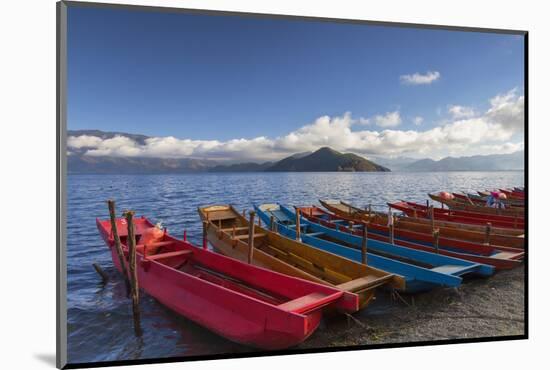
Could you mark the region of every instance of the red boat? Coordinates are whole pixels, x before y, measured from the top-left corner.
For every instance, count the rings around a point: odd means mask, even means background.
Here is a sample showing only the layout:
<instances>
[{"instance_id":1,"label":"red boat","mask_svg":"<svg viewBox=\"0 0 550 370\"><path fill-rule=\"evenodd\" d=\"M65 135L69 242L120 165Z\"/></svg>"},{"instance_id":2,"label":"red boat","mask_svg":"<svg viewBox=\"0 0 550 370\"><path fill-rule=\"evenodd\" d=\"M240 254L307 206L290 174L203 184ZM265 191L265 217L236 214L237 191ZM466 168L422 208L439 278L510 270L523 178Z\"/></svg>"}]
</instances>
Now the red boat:
<instances>
[{"instance_id":1,"label":"red boat","mask_svg":"<svg viewBox=\"0 0 550 370\"><path fill-rule=\"evenodd\" d=\"M480 263L491 265L500 270L513 268L521 264L524 257L524 251L516 248L502 247L496 247L488 245L440 237L438 253L444 255ZM315 206L300 207L302 216L311 221L335 229L346 232L350 232L356 235L362 235L361 223L349 217L338 216ZM436 253L432 235L400 229L398 222L394 224L394 244L424 251ZM385 242L390 242L390 230L387 224L377 223L374 216L368 224L368 238Z\"/></svg>"},{"instance_id":2,"label":"red boat","mask_svg":"<svg viewBox=\"0 0 550 370\"><path fill-rule=\"evenodd\" d=\"M232 341L251 346L271 350L287 348L301 343L315 331L321 319L323 308L329 306L345 312L355 312L359 306L358 295L327 286L285 275L242 262L193 245L186 241L178 240L165 232L161 239L147 245L139 244L143 232L154 227L145 217L134 219L137 246L136 263L140 288L177 313ZM110 220L96 219L96 223L102 237L110 248L113 262L120 272L121 268L111 232ZM126 219L116 219L116 223L127 264L128 250L126 244L128 233Z\"/></svg>"},{"instance_id":3,"label":"red boat","mask_svg":"<svg viewBox=\"0 0 550 370\"><path fill-rule=\"evenodd\" d=\"M505 194L506 194L507 197L514 199L519 199L523 200L525 199L525 195L524 192L520 192L511 190L503 189L499 189L499 191Z\"/></svg>"},{"instance_id":4,"label":"red boat","mask_svg":"<svg viewBox=\"0 0 550 370\"><path fill-rule=\"evenodd\" d=\"M434 212L435 220L439 220L478 225L485 225L490 222L492 226L497 227L515 229L524 229L524 218L484 214L466 211L454 210L434 207ZM402 202L388 203L389 206L403 212L409 216L416 217L420 217L429 218L429 210L427 206L412 202L400 201Z\"/></svg>"}]
</instances>

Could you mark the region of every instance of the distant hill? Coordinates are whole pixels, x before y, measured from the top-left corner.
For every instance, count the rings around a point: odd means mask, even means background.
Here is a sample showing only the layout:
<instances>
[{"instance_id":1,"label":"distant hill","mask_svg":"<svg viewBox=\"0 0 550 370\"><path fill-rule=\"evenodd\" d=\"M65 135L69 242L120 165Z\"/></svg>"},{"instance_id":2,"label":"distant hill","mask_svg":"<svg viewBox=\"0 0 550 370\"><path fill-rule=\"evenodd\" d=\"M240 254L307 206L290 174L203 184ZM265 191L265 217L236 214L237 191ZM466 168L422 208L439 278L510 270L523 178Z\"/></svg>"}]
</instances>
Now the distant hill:
<instances>
[{"instance_id":1,"label":"distant hill","mask_svg":"<svg viewBox=\"0 0 550 370\"><path fill-rule=\"evenodd\" d=\"M68 155L68 174L156 174L177 173L204 172L217 164L213 161L193 159L189 158L178 159L131 157L88 156L77 154Z\"/></svg>"},{"instance_id":2,"label":"distant hill","mask_svg":"<svg viewBox=\"0 0 550 370\"><path fill-rule=\"evenodd\" d=\"M447 157L437 161L430 159L423 159L403 166L400 170L407 171L491 171L514 170L524 170L524 151L519 151L514 153L510 154L481 155L465 157Z\"/></svg>"},{"instance_id":3,"label":"distant hill","mask_svg":"<svg viewBox=\"0 0 550 370\"><path fill-rule=\"evenodd\" d=\"M209 172L260 172L264 171L268 168L273 165L273 162L257 163L249 162L244 163L240 163L228 165L217 165L208 169Z\"/></svg>"},{"instance_id":4,"label":"distant hill","mask_svg":"<svg viewBox=\"0 0 550 370\"><path fill-rule=\"evenodd\" d=\"M338 172L342 171L351 172L380 171L391 171L388 169L357 155L349 153L344 154L327 147L324 147L312 153L304 156L291 156L284 159L267 168L266 171L273 172L300 172L329 171Z\"/></svg>"}]
</instances>

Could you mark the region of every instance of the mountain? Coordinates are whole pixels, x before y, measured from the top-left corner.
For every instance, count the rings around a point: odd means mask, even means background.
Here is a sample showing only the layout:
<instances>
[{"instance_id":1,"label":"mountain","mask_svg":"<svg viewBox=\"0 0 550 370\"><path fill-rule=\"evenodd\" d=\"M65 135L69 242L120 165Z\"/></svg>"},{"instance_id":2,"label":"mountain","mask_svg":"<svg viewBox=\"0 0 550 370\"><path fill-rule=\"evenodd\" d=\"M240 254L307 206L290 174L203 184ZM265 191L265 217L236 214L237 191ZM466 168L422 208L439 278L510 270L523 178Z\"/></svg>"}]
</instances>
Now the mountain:
<instances>
[{"instance_id":1,"label":"mountain","mask_svg":"<svg viewBox=\"0 0 550 370\"><path fill-rule=\"evenodd\" d=\"M96 156L89 156L77 154L72 154L67 157L69 174L157 174L176 173L203 172L207 171L218 163L213 161L188 158L179 159L165 158L122 157Z\"/></svg>"},{"instance_id":2,"label":"mountain","mask_svg":"<svg viewBox=\"0 0 550 370\"><path fill-rule=\"evenodd\" d=\"M244 163L240 163L228 165L217 165L208 169L209 172L260 172L264 171L268 168L273 165L273 162L257 163L249 162Z\"/></svg>"},{"instance_id":3,"label":"mountain","mask_svg":"<svg viewBox=\"0 0 550 370\"><path fill-rule=\"evenodd\" d=\"M447 157L437 161L430 159L422 159L404 166L400 169L404 171L488 171L517 170L524 170L524 151L520 151L510 154L480 155L465 157Z\"/></svg>"},{"instance_id":4,"label":"mountain","mask_svg":"<svg viewBox=\"0 0 550 370\"><path fill-rule=\"evenodd\" d=\"M273 172L320 172L327 171L336 172L345 171L349 172L380 171L391 171L388 169L357 155L349 153L344 154L327 147L324 147L310 154L302 156L291 156L277 162L272 166L267 168L266 171Z\"/></svg>"},{"instance_id":5,"label":"mountain","mask_svg":"<svg viewBox=\"0 0 550 370\"><path fill-rule=\"evenodd\" d=\"M418 161L418 158L402 157L403 156L395 157L387 157L369 156L368 159L380 165L388 168L392 171L397 171L406 170L407 166L414 162Z\"/></svg>"}]
</instances>

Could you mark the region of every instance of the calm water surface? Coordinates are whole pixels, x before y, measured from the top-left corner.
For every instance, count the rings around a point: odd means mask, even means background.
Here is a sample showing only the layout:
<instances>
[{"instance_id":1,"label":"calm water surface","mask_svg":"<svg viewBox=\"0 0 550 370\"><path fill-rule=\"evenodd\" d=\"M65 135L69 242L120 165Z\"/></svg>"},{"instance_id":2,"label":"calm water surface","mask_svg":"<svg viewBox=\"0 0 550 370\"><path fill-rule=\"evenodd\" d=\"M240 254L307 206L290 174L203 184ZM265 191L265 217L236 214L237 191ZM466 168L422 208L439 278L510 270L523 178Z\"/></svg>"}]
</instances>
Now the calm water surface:
<instances>
[{"instance_id":1,"label":"calm water surface","mask_svg":"<svg viewBox=\"0 0 550 370\"><path fill-rule=\"evenodd\" d=\"M107 199L116 199L118 214L124 209L134 209L138 215L145 215L155 222L162 221L172 235L179 237L187 230L190 241L200 244L201 226L196 209L201 205L217 203L231 203L239 209L249 209L253 203L279 202L290 205L316 204L319 198L345 199L358 206L383 205L387 202L402 199L425 202L428 193L443 190L458 191L472 191L500 187L524 186L524 172L482 172L414 173L392 172L388 173L260 173L157 175L126 175L114 176L92 175L69 175L68 180L68 339L69 362L87 362L244 352L252 349L232 343L170 312L152 298L143 293L141 302L143 335L140 339L134 336L130 307L122 280L113 267L109 252L99 235L95 225L95 217L108 218ZM111 277L110 282L103 287L91 263L99 263Z\"/></svg>"}]
</instances>

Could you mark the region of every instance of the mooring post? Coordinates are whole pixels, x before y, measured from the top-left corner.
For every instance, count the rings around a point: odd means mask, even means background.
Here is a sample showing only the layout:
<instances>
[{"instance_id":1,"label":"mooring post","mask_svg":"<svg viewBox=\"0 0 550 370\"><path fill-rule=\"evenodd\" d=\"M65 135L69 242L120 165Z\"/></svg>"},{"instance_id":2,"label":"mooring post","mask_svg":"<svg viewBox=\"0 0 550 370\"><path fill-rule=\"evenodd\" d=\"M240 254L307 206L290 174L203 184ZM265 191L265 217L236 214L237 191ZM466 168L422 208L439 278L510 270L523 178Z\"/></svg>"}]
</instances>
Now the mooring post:
<instances>
[{"instance_id":1,"label":"mooring post","mask_svg":"<svg viewBox=\"0 0 550 370\"><path fill-rule=\"evenodd\" d=\"M248 249L248 261L249 265L252 262L254 245L254 232L255 224L254 226L255 211L250 211L249 216L250 217L249 222L249 228Z\"/></svg>"},{"instance_id":2,"label":"mooring post","mask_svg":"<svg viewBox=\"0 0 550 370\"><path fill-rule=\"evenodd\" d=\"M349 231L352 235L353 234L353 230L354 222L350 220L349 223Z\"/></svg>"},{"instance_id":3,"label":"mooring post","mask_svg":"<svg viewBox=\"0 0 550 370\"><path fill-rule=\"evenodd\" d=\"M121 271L124 277L127 295L131 294L130 293L130 284L127 270L124 256L121 245L120 239L117 228L116 224L115 201L113 200L108 200L108 206L110 215L111 231L113 238L120 266L121 266Z\"/></svg>"},{"instance_id":4,"label":"mooring post","mask_svg":"<svg viewBox=\"0 0 550 370\"><path fill-rule=\"evenodd\" d=\"M202 247L203 249L207 249L208 240L207 239L207 233L208 223L207 221L203 221L203 225L202 242Z\"/></svg>"},{"instance_id":5,"label":"mooring post","mask_svg":"<svg viewBox=\"0 0 550 370\"><path fill-rule=\"evenodd\" d=\"M440 233L439 228L433 231L434 244L434 247L436 251L437 254L439 254L439 239Z\"/></svg>"},{"instance_id":6,"label":"mooring post","mask_svg":"<svg viewBox=\"0 0 550 370\"><path fill-rule=\"evenodd\" d=\"M485 239L484 243L486 244L490 244L490 238L492 229L492 225L489 221L486 225L485 232Z\"/></svg>"},{"instance_id":7,"label":"mooring post","mask_svg":"<svg viewBox=\"0 0 550 370\"><path fill-rule=\"evenodd\" d=\"M363 223L362 238L361 250L362 264L367 265L367 250L368 236L367 223Z\"/></svg>"},{"instance_id":8,"label":"mooring post","mask_svg":"<svg viewBox=\"0 0 550 370\"><path fill-rule=\"evenodd\" d=\"M431 221L432 231L434 231L435 227L435 210L433 204L430 208L430 213Z\"/></svg>"},{"instance_id":9,"label":"mooring post","mask_svg":"<svg viewBox=\"0 0 550 370\"><path fill-rule=\"evenodd\" d=\"M298 208L296 208L296 239L297 241L301 241L301 237L300 232L301 234L300 219L300 209Z\"/></svg>"},{"instance_id":10,"label":"mooring post","mask_svg":"<svg viewBox=\"0 0 550 370\"><path fill-rule=\"evenodd\" d=\"M127 222L128 234L127 240L129 251L129 266L133 312L134 320L134 328L137 336L141 336L140 318L139 299L139 286L136 262L136 241L133 221L134 211L126 211L124 214Z\"/></svg>"}]
</instances>

